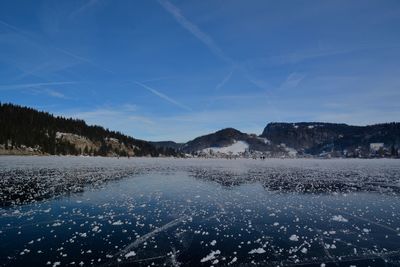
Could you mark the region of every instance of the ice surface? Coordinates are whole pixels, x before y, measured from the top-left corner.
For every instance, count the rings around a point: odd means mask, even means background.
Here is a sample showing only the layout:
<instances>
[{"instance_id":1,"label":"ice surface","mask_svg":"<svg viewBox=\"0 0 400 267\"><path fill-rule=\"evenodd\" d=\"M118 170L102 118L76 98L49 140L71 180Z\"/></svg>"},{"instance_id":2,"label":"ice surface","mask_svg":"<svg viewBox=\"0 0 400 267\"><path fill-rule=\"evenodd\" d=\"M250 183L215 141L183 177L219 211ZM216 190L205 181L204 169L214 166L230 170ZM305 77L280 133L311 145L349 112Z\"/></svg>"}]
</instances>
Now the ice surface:
<instances>
[{"instance_id":1,"label":"ice surface","mask_svg":"<svg viewBox=\"0 0 400 267\"><path fill-rule=\"evenodd\" d=\"M399 196L400 176L400 162L395 160L355 160L273 159L269 160L181 159L151 159L145 158L121 159L75 157L0 157L1 182L0 195L3 206L0 210L0 266L118 266L206 266L245 265L290 266L400 266L400 200Z\"/></svg>"}]
</instances>

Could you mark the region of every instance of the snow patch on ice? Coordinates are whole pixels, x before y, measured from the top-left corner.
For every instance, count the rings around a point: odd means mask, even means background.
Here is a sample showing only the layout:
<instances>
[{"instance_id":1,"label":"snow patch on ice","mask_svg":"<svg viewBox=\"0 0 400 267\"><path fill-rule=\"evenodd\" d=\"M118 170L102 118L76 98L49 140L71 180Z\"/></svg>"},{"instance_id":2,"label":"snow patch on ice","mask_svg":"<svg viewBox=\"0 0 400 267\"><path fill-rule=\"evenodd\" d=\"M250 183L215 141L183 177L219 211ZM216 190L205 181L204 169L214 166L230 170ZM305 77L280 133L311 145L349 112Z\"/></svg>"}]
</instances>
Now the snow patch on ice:
<instances>
[{"instance_id":1,"label":"snow patch on ice","mask_svg":"<svg viewBox=\"0 0 400 267\"><path fill-rule=\"evenodd\" d=\"M254 249L249 252L249 254L262 254L266 252L264 248L256 248L258 249Z\"/></svg>"},{"instance_id":2,"label":"snow patch on ice","mask_svg":"<svg viewBox=\"0 0 400 267\"><path fill-rule=\"evenodd\" d=\"M127 258L131 257L136 256L136 253L133 251L130 252L126 254L125 253L125 258Z\"/></svg>"},{"instance_id":3,"label":"snow patch on ice","mask_svg":"<svg viewBox=\"0 0 400 267\"><path fill-rule=\"evenodd\" d=\"M237 261L237 257L235 257L227 264L229 265L235 263Z\"/></svg>"},{"instance_id":4,"label":"snow patch on ice","mask_svg":"<svg viewBox=\"0 0 400 267\"><path fill-rule=\"evenodd\" d=\"M348 220L341 215L334 215L332 218L333 221L342 222L348 222Z\"/></svg>"},{"instance_id":5,"label":"snow patch on ice","mask_svg":"<svg viewBox=\"0 0 400 267\"><path fill-rule=\"evenodd\" d=\"M200 260L200 262L204 262L208 261L213 260L216 258L215 256L220 254L222 252L219 250L215 251L210 251L212 252L205 257Z\"/></svg>"}]
</instances>

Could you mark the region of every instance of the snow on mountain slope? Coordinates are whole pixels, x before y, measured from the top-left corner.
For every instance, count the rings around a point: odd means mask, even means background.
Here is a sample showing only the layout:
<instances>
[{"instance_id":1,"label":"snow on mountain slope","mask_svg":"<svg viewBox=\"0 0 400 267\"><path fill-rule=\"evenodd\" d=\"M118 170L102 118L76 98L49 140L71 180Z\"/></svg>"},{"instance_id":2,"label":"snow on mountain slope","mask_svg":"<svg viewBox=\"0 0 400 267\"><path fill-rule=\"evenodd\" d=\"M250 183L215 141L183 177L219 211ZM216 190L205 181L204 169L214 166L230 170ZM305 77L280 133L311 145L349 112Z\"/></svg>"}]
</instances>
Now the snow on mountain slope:
<instances>
[{"instance_id":1,"label":"snow on mountain slope","mask_svg":"<svg viewBox=\"0 0 400 267\"><path fill-rule=\"evenodd\" d=\"M230 154L237 155L244 152L249 149L249 145L247 142L241 141L234 141L234 143L232 145L223 147L213 147L202 149L201 151L204 153L210 154L213 153Z\"/></svg>"}]
</instances>

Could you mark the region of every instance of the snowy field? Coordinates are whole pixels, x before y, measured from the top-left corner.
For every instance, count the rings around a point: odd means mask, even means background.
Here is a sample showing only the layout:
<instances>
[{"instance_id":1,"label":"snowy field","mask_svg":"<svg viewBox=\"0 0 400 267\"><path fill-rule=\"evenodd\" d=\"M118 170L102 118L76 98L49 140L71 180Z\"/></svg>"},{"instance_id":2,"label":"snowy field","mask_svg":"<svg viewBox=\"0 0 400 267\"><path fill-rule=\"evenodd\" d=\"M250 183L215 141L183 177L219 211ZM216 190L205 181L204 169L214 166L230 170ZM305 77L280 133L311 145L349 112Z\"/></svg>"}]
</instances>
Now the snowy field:
<instances>
[{"instance_id":1,"label":"snowy field","mask_svg":"<svg viewBox=\"0 0 400 267\"><path fill-rule=\"evenodd\" d=\"M348 159L323 160L305 159L230 160L220 159L154 159L140 158L128 159L73 157L0 157L0 266L212 266L237 266L258 264L264 266L400 266L400 161L385 159L370 160Z\"/></svg>"}]
</instances>

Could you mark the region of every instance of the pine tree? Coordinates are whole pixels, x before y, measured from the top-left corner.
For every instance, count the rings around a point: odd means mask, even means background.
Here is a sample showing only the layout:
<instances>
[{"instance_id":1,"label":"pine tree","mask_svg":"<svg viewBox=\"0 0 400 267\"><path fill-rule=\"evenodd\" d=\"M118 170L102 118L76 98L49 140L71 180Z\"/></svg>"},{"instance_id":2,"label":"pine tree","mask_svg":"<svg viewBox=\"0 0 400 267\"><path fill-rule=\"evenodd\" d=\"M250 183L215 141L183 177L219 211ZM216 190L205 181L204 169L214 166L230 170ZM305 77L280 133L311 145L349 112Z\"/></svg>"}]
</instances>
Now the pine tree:
<instances>
[{"instance_id":1,"label":"pine tree","mask_svg":"<svg viewBox=\"0 0 400 267\"><path fill-rule=\"evenodd\" d=\"M83 152L92 155L106 155L110 152L112 148L104 144L104 138L108 137L117 139L122 143L129 147L135 147L135 155L138 156L148 155L157 156L159 153L155 147L146 141L138 140L118 132L112 131L99 126L88 126L83 120L71 119L67 119L59 116L55 117L47 112L40 112L30 108L9 104L0 103L0 144L4 144L9 149L24 145L32 148L38 146L43 153L54 154L79 154L80 152L71 144L56 139L56 132L70 133L84 136L96 143L99 142L102 144L99 150L90 148L92 149ZM11 147L7 144L10 140Z\"/></svg>"}]
</instances>

